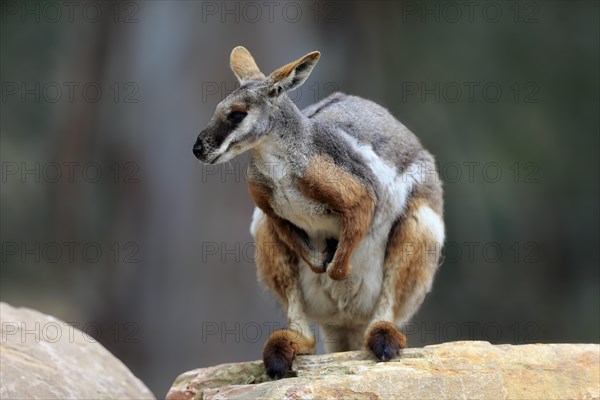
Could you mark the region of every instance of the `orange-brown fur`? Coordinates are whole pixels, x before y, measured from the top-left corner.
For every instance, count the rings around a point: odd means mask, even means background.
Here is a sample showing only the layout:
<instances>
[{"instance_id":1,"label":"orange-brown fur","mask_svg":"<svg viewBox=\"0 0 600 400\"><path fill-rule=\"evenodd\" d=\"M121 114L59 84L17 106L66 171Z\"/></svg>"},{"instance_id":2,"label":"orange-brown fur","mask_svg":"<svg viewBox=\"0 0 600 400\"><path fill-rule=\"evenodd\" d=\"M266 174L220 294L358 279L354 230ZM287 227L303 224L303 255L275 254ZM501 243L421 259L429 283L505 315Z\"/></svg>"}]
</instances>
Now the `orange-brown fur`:
<instances>
[{"instance_id":1,"label":"orange-brown fur","mask_svg":"<svg viewBox=\"0 0 600 400\"><path fill-rule=\"evenodd\" d=\"M314 200L328 205L334 212L339 213L342 218L342 229L337 250L328 270L328 274L332 279L339 280L346 279L350 271L350 259L354 250L367 232L371 223L375 204L375 195L355 177L334 164L333 161L323 156L314 156L310 161L309 167L300 182L298 187L305 196Z\"/></svg>"},{"instance_id":2,"label":"orange-brown fur","mask_svg":"<svg viewBox=\"0 0 600 400\"><path fill-rule=\"evenodd\" d=\"M264 75L258 68L254 59L251 55L245 48L241 47L237 47L233 49L230 58L230 64L233 71L238 77L243 77L246 79L264 79Z\"/></svg>"},{"instance_id":3,"label":"orange-brown fur","mask_svg":"<svg viewBox=\"0 0 600 400\"><path fill-rule=\"evenodd\" d=\"M268 217L256 227L256 261L258 269L258 274L263 283L277 295L286 309L288 309L289 301L298 295L297 291L298 273L298 257L279 237L273 220ZM281 371L289 371L294 358L298 354L305 354L314 352L316 343L314 337L308 338L299 331L289 328L276 331L272 334L265 345L263 352L263 358L266 366L271 366L273 370L267 372L272 376L280 377ZM287 323L292 327L295 321L290 318ZM255 191L258 186L254 185Z\"/></svg>"},{"instance_id":4,"label":"orange-brown fur","mask_svg":"<svg viewBox=\"0 0 600 400\"><path fill-rule=\"evenodd\" d=\"M365 339L366 343L366 347L370 349L373 353L379 355L384 362L395 357L399 354L400 350L406 348L406 337L392 322L382 321L372 325L366 334Z\"/></svg>"},{"instance_id":5,"label":"orange-brown fur","mask_svg":"<svg viewBox=\"0 0 600 400\"><path fill-rule=\"evenodd\" d=\"M394 318L405 320L407 316L403 315L402 305L406 304L407 296L414 294L417 286L428 288L434 275L432 270L437 269L442 243L437 242L427 227L420 223L416 214L420 206L429 206L429 202L421 198L414 198L409 200L404 216L394 224L389 236L384 265L384 274L395 277L395 288L396 292L394 306ZM419 295L423 298L427 290L422 290Z\"/></svg>"},{"instance_id":6,"label":"orange-brown fur","mask_svg":"<svg viewBox=\"0 0 600 400\"><path fill-rule=\"evenodd\" d=\"M284 243L279 239L277 233L274 228L273 222L267 219L262 224L258 225L256 233L256 261L258 269L258 274L264 284L278 296L285 308L288 306L288 293L290 289L296 285L298 273L297 269L298 263L298 256Z\"/></svg>"},{"instance_id":7,"label":"orange-brown fur","mask_svg":"<svg viewBox=\"0 0 600 400\"><path fill-rule=\"evenodd\" d=\"M282 80L286 78L293 72L296 67L304 62L314 60L320 57L320 52L312 52L300 58L277 69L271 74L271 77L274 78L274 81L278 81Z\"/></svg>"},{"instance_id":8,"label":"orange-brown fur","mask_svg":"<svg viewBox=\"0 0 600 400\"><path fill-rule=\"evenodd\" d=\"M270 188L254 181L249 181L248 184L249 190L256 204L269 218L271 228L278 234L280 239L284 243L306 262L313 271L318 272L323 272L321 269L311 263L304 247L298 241L293 231L291 223L281 218L274 212L270 202L272 198L272 192Z\"/></svg>"},{"instance_id":9,"label":"orange-brown fur","mask_svg":"<svg viewBox=\"0 0 600 400\"><path fill-rule=\"evenodd\" d=\"M271 335L263 350L263 359L267 368L273 368L273 371L267 371L268 375L273 375L277 378L283 377L283 373L290 370L295 356L299 354L308 354L313 353L316 344L314 339L310 340L300 333L289 328L276 331Z\"/></svg>"},{"instance_id":10,"label":"orange-brown fur","mask_svg":"<svg viewBox=\"0 0 600 400\"><path fill-rule=\"evenodd\" d=\"M232 105L231 110L232 111L246 112L248 111L248 107L246 104L240 103L242 104L236 104Z\"/></svg>"},{"instance_id":11,"label":"orange-brown fur","mask_svg":"<svg viewBox=\"0 0 600 400\"><path fill-rule=\"evenodd\" d=\"M287 341L292 348L295 354L307 354L312 352L316 344L315 340L310 340L300 333L292 329L288 328L289 329L284 329L275 331L271 336L269 341L281 342L282 341Z\"/></svg>"}]
</instances>

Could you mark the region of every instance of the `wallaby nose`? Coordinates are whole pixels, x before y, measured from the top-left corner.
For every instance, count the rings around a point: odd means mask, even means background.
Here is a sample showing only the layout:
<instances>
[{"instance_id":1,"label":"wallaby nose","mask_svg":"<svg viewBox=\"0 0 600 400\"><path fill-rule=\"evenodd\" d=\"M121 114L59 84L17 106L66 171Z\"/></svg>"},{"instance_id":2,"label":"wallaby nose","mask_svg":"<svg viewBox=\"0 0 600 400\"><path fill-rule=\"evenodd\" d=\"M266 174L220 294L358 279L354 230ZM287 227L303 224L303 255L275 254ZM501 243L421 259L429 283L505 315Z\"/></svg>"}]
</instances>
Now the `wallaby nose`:
<instances>
[{"instance_id":1,"label":"wallaby nose","mask_svg":"<svg viewBox=\"0 0 600 400\"><path fill-rule=\"evenodd\" d=\"M200 138L199 136L193 147L193 153L196 157L196 158L200 159L202 155L203 151L203 146Z\"/></svg>"}]
</instances>

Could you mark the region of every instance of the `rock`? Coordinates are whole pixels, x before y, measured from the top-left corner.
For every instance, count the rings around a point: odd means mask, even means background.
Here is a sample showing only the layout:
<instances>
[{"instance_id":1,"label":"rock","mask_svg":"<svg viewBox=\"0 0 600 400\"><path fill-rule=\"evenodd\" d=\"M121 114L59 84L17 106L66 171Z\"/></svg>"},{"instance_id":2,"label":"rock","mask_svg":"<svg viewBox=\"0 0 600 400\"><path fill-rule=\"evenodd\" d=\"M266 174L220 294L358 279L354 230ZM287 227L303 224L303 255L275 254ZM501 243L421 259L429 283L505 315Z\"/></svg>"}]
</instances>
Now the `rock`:
<instances>
[{"instance_id":1,"label":"rock","mask_svg":"<svg viewBox=\"0 0 600 400\"><path fill-rule=\"evenodd\" d=\"M390 362L377 362L366 352L361 351L311 356L299 356L289 377L276 381L267 380L261 361L227 364L185 372L177 378L167 396L167 400L207 399L291 399L432 399L436 398L465 399L598 399L600 395L600 344L562 344L492 345L487 342L472 342L462 341L404 350L400 357Z\"/></svg>"},{"instance_id":2,"label":"rock","mask_svg":"<svg viewBox=\"0 0 600 400\"><path fill-rule=\"evenodd\" d=\"M154 399L153 395L145 385L130 372L127 367L101 345L82 332L55 318L27 308L15 308L5 303L0 303L1 338L0 345L0 399Z\"/></svg>"}]
</instances>

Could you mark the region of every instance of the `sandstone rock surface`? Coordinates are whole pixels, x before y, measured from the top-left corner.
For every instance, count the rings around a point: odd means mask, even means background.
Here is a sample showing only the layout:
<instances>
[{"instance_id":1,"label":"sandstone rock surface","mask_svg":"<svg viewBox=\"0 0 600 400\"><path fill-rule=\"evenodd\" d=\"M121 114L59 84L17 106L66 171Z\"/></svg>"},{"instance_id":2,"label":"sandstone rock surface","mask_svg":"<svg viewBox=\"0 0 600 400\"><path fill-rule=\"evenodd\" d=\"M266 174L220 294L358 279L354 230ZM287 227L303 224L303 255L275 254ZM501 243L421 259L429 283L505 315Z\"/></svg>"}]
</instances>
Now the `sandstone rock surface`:
<instances>
[{"instance_id":1,"label":"sandstone rock surface","mask_svg":"<svg viewBox=\"0 0 600 400\"><path fill-rule=\"evenodd\" d=\"M145 385L129 371L127 367L101 345L82 332L55 318L27 308L15 308L5 303L0 303L1 338L0 343L0 399L154 399L153 395Z\"/></svg>"},{"instance_id":2,"label":"sandstone rock surface","mask_svg":"<svg viewBox=\"0 0 600 400\"><path fill-rule=\"evenodd\" d=\"M268 381L261 361L219 365L186 372L177 378L167 396L167 400L207 399L288 399L292 400L309 399L472 399L598 399L600 395L600 344L561 344L493 345L487 342L451 342L443 344L404 350L398 359L385 363L377 362L366 352L352 352L298 357L289 377L276 381Z\"/></svg>"}]
</instances>

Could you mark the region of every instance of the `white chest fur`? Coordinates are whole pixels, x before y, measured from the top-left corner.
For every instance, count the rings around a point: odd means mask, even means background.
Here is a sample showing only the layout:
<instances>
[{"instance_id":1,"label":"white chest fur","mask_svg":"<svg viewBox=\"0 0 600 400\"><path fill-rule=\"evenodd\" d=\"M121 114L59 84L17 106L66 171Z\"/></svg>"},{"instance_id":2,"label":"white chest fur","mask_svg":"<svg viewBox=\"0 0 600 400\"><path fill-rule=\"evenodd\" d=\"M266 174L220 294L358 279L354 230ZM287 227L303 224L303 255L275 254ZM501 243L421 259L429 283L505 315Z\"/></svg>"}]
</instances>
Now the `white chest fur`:
<instances>
[{"instance_id":1,"label":"white chest fur","mask_svg":"<svg viewBox=\"0 0 600 400\"><path fill-rule=\"evenodd\" d=\"M269 179L273 186L271 205L276 214L304 230L317 250L324 246L324 240L328 238L338 238L341 227L339 216L328 214L326 205L312 200L303 195L298 188L295 171L297 164L287 161L284 156L279 154L275 146L271 146L261 153L260 160L255 165L261 174Z\"/></svg>"}]
</instances>

